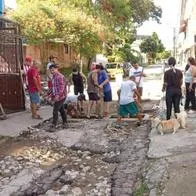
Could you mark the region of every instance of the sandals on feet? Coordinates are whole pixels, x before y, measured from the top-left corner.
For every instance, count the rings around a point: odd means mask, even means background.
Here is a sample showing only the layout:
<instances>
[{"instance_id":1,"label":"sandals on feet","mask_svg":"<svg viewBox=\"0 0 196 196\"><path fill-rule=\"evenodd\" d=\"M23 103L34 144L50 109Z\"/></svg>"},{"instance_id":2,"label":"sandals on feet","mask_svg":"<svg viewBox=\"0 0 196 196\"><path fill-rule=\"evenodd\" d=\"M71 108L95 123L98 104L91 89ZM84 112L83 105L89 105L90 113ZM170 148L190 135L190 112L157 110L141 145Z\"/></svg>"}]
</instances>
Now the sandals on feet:
<instances>
[{"instance_id":1,"label":"sandals on feet","mask_svg":"<svg viewBox=\"0 0 196 196\"><path fill-rule=\"evenodd\" d=\"M37 119L42 120L43 118L39 115L33 115L32 117L33 119Z\"/></svg>"}]
</instances>

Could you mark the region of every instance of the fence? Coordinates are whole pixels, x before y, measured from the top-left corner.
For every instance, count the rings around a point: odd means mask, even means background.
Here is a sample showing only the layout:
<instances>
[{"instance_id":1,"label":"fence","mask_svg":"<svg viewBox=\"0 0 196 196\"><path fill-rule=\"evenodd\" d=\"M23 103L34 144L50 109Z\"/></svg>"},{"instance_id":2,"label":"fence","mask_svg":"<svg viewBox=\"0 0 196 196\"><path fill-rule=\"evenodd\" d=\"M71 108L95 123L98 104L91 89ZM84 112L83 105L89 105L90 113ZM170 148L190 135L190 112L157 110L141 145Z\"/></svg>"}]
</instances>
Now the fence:
<instances>
[{"instance_id":1,"label":"fence","mask_svg":"<svg viewBox=\"0 0 196 196\"><path fill-rule=\"evenodd\" d=\"M0 17L0 101L5 109L12 111L20 110L25 109L24 96L23 84L21 74L21 67L23 63L22 43L22 39L20 36L20 31L19 26L15 23L9 20Z\"/></svg>"}]
</instances>

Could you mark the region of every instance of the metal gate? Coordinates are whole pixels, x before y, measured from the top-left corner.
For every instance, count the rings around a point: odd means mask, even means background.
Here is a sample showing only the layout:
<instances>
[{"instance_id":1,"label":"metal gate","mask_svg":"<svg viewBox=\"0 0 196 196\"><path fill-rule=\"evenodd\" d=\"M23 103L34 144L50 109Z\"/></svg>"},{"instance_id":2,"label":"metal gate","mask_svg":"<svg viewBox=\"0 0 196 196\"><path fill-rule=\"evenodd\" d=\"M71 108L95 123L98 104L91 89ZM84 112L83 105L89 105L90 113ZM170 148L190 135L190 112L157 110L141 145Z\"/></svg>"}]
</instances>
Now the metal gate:
<instances>
[{"instance_id":1,"label":"metal gate","mask_svg":"<svg viewBox=\"0 0 196 196\"><path fill-rule=\"evenodd\" d=\"M0 18L0 102L3 106L5 110L14 111L24 110L25 108L25 104L23 84L21 74L21 66L23 62L22 53L22 39L19 35L20 33L19 26L11 21L3 18Z\"/></svg>"}]
</instances>

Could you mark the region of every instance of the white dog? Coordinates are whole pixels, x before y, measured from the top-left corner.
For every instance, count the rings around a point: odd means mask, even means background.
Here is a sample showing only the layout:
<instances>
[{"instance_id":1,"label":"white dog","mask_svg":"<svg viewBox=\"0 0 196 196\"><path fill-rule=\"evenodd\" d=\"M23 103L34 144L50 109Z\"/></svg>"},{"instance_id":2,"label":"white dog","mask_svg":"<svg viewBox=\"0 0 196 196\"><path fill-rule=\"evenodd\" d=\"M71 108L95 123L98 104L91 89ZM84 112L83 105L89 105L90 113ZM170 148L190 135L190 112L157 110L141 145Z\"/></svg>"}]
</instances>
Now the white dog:
<instances>
[{"instance_id":1,"label":"white dog","mask_svg":"<svg viewBox=\"0 0 196 196\"><path fill-rule=\"evenodd\" d=\"M181 111L180 113L175 113L177 119L180 123L181 128L185 129L186 128L186 124L187 114L185 111Z\"/></svg>"},{"instance_id":2,"label":"white dog","mask_svg":"<svg viewBox=\"0 0 196 196\"><path fill-rule=\"evenodd\" d=\"M152 120L152 127L156 128L157 131L163 135L164 133L168 133L173 132L174 135L179 128L180 128L180 124L178 120L176 119L165 120L161 120L157 117L153 119Z\"/></svg>"}]
</instances>

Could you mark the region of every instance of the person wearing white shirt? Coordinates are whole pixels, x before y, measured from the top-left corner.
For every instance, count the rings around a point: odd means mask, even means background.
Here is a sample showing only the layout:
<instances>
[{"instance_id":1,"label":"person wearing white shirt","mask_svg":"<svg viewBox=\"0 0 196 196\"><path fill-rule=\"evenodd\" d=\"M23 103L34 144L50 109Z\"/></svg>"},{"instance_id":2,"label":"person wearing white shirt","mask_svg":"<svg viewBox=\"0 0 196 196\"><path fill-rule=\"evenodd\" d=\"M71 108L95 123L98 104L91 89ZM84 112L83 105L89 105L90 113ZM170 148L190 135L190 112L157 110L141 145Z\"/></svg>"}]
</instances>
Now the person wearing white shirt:
<instances>
[{"instance_id":1,"label":"person wearing white shirt","mask_svg":"<svg viewBox=\"0 0 196 196\"><path fill-rule=\"evenodd\" d=\"M85 100L85 95L83 94L79 94L81 95L68 95L65 100L64 103L64 107L67 111L67 114L72 117L78 117L81 113L80 105L81 101L85 101L86 99Z\"/></svg>"},{"instance_id":2,"label":"person wearing white shirt","mask_svg":"<svg viewBox=\"0 0 196 196\"><path fill-rule=\"evenodd\" d=\"M132 65L132 67L129 72L129 76L133 75L135 76L135 80L139 94L140 94L140 98L142 96L143 88L143 77L147 77L146 76L143 71L144 68L140 66L139 65L137 62L133 62Z\"/></svg>"},{"instance_id":3,"label":"person wearing white shirt","mask_svg":"<svg viewBox=\"0 0 196 196\"><path fill-rule=\"evenodd\" d=\"M135 81L135 77L133 74L129 76L129 80L125 81L123 81L120 88L117 93L118 93L119 109L118 113L119 115L118 120L117 118L117 123L120 123L122 118L123 117L129 115L133 117L137 117L140 122L142 119L142 115L140 114L137 106L134 99L134 94L136 94L139 98L140 96L140 95L137 89L136 83L133 81Z\"/></svg>"}]
</instances>

